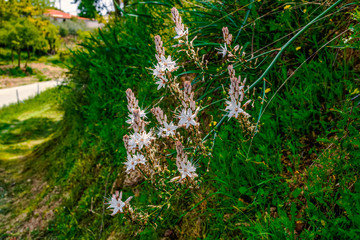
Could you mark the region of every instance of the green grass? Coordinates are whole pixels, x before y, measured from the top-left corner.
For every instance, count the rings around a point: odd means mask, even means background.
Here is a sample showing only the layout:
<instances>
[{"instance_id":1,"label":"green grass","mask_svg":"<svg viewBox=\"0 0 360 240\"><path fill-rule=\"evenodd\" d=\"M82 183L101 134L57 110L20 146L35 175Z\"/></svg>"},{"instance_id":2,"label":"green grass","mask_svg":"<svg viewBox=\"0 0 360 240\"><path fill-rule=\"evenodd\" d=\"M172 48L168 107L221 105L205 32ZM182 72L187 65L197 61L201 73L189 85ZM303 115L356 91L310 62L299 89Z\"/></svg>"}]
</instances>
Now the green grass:
<instances>
[{"instance_id":1,"label":"green grass","mask_svg":"<svg viewBox=\"0 0 360 240\"><path fill-rule=\"evenodd\" d=\"M11 50L7 48L0 48L0 65L6 65L10 64L12 60L11 57ZM27 58L27 53L25 52L21 52L21 57L22 61L26 60ZM15 50L14 53L14 64L17 64L17 58L18 56ZM37 59L33 57L32 60L33 60Z\"/></svg>"},{"instance_id":2,"label":"green grass","mask_svg":"<svg viewBox=\"0 0 360 240\"><path fill-rule=\"evenodd\" d=\"M29 63L34 62L41 62L55 66L61 67L62 68L66 68L68 63L69 54L67 48L65 51L59 51L54 55L42 55L38 56L35 54L31 54L31 57ZM11 54L11 50L7 48L0 47L0 65L8 65L12 64ZM16 72L16 68L14 66L13 70L8 68L5 72L0 70L0 75L2 75L6 74L12 76L23 76L25 75L21 75L20 70ZM21 65L23 66L25 63L27 59L27 52L21 52ZM14 65L17 65L18 57L16 52L14 52ZM24 72L21 73L24 74Z\"/></svg>"},{"instance_id":3,"label":"green grass","mask_svg":"<svg viewBox=\"0 0 360 240\"><path fill-rule=\"evenodd\" d=\"M0 114L1 118L0 123L0 185L1 189L0 194L0 220L1 235L8 228L10 221L15 227L20 227L24 220L18 217L29 212L29 209L34 202L30 201L35 197L43 190L33 190L43 185L43 179L44 173L34 166L34 152L41 145L51 140L59 126L63 116L63 111L59 109L58 100L61 91L57 88L48 90L33 98L27 100L20 104L14 104L0 109Z\"/></svg>"},{"instance_id":4,"label":"green grass","mask_svg":"<svg viewBox=\"0 0 360 240\"><path fill-rule=\"evenodd\" d=\"M142 26L141 19L133 24L130 17L124 26L121 22L103 31L83 43L84 49L74 55L75 67L71 70L73 81L79 87L73 94L68 113L81 119L85 133L79 152L81 157L64 163L63 168L66 178L58 179L70 189L71 193L47 234L64 238L105 238L111 235L120 238L159 239L169 232L182 239L285 239L298 237L303 239L336 238L353 239L359 232L357 221L359 217L357 173L358 163L359 110L355 107L350 115L352 91L357 88L359 75L353 68L351 60L342 64L341 57L346 51L326 48L304 65L279 89L288 76L312 53L319 49L329 39L325 36L334 29L332 23L324 22L319 23L323 32L318 31L319 26L313 25L295 41L279 59L269 73L266 85L272 91L266 94L265 105L274 97L260 120L261 130L255 137L245 135L235 120L226 121L217 132L209 173L205 170L209 159L200 160L197 172L205 179L198 190L183 190L174 196L157 217L152 218L153 224L137 225L120 215L113 217L103 212L104 197L118 189L123 190L125 196L136 195L131 204L139 209L152 210L147 205L161 205L168 198L163 194L159 194L147 181L133 188L123 185L124 180L123 163L126 155L121 138L127 131L125 121L126 115L124 90L129 87L135 90L142 108L157 100L158 93L149 93L155 87L141 65L151 67L155 59L146 47L153 44L145 34L137 41L128 41L129 35ZM264 14L261 24L257 23L253 48L257 50L292 31L283 25L290 22L293 30L298 29L323 12L314 5L307 6L307 10L317 12L310 17L300 14L300 8L285 11L280 2L257 3L249 18L250 23ZM244 12L231 13L245 4L231 2L221 5L198 1L208 9L189 9L189 19L199 37L203 53L213 54L213 39L221 39L221 27L228 26L234 35L239 28ZM221 84L226 90L229 84L226 66L221 58L210 58L209 74L205 74L206 81L198 84L196 88L214 90L203 98L203 105L223 98ZM258 62L264 60L263 64L243 69L238 62L237 74L246 75L250 84L257 80L273 60L274 55L266 54ZM169 28L163 27L160 22L159 29L151 25L146 29L154 35L160 32L167 47L167 52L171 52L173 42L168 38ZM261 100L257 99L264 89L261 84L256 87L254 108L249 111L256 123L261 107ZM250 53L252 28L246 28L239 37L239 43L247 47L245 51ZM221 121L221 109L225 108L222 102L207 109L217 123ZM265 14L276 7L280 9L275 20ZM347 21L342 21L345 16L340 14L333 18L343 23L339 28L346 28ZM288 40L276 42L271 48L282 47ZM186 70L198 70L195 66L185 64ZM186 58L173 52L179 62ZM201 119L201 124L205 124L210 119ZM129 28L127 35L123 35L125 27ZM301 50L296 50L295 46L302 46ZM270 30L275 34L264 34ZM122 32L116 31L119 25ZM213 144L209 140L208 148ZM191 14L196 15L192 21ZM170 104L169 109L176 108Z\"/></svg>"},{"instance_id":5,"label":"green grass","mask_svg":"<svg viewBox=\"0 0 360 240\"><path fill-rule=\"evenodd\" d=\"M1 120L0 121L0 151L1 159L5 160L5 159L23 156L32 151L33 147L43 140L44 142L55 129L62 117L62 111L57 110L56 103L57 90L49 90L34 98L25 101L24 104L13 104L7 107L0 109ZM49 99L54 99L50 101Z\"/></svg>"},{"instance_id":6,"label":"green grass","mask_svg":"<svg viewBox=\"0 0 360 240\"><path fill-rule=\"evenodd\" d=\"M63 68L67 68L68 66L69 54L68 50L64 50L66 51L59 51L57 54L48 56L42 56L37 59L36 62L41 62L55 66L57 66Z\"/></svg>"}]
</instances>

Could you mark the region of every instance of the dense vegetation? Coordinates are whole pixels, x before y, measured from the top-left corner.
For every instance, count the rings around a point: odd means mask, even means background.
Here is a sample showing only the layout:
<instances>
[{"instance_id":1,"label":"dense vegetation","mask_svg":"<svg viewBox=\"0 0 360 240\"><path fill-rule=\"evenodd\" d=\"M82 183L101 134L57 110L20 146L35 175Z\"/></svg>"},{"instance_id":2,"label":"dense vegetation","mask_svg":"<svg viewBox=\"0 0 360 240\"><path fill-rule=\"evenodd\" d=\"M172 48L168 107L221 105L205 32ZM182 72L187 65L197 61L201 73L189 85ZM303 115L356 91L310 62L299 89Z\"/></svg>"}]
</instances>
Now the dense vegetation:
<instances>
[{"instance_id":1,"label":"dense vegetation","mask_svg":"<svg viewBox=\"0 0 360 240\"><path fill-rule=\"evenodd\" d=\"M17 52L18 60L18 66L20 69L21 57L21 51L23 50L27 51L27 59L25 67L31 57L31 53L37 50L44 52L55 53L59 46L60 42L60 38L58 37L59 29L47 20L42 18L42 16L46 8L51 6L50 2L45 0L30 0L18 2L19 1L6 1L2 0L0 3L0 45L5 46L11 50L12 56L12 61L14 61L13 51Z\"/></svg>"},{"instance_id":2,"label":"dense vegetation","mask_svg":"<svg viewBox=\"0 0 360 240\"><path fill-rule=\"evenodd\" d=\"M64 22L59 22L44 15L47 9L54 8L54 2L47 0L6 1L0 0L0 53L1 57L0 62L6 64L10 63L14 64L15 56L17 59L17 66L19 69L23 59L26 59L23 74L27 73L26 69L28 62L43 56L57 54L62 55L67 55L67 48L72 48L73 43L81 41L90 34L90 29L86 26L85 22L74 18ZM66 48L66 54L65 53L64 48Z\"/></svg>"},{"instance_id":3,"label":"dense vegetation","mask_svg":"<svg viewBox=\"0 0 360 240\"><path fill-rule=\"evenodd\" d=\"M57 213L45 230L31 232L33 237L68 239L122 238L155 239L161 238L170 239L288 239L357 239L360 233L360 187L358 170L360 166L359 143L359 78L359 12L356 1L321 1L312 3L277 1L198 1L153 2L149 3L140 2L127 7L123 17L114 19L105 27L82 43L80 48L73 53L68 96L63 103L65 116L57 137L45 146L48 152L35 156L39 171L48 170L44 176L49 186L41 193L42 197L56 193L55 201L61 198L61 204L53 211ZM136 94L142 109L157 102L165 94L157 89L151 72L155 58L154 36L160 34L166 50L184 68L178 76L189 78L196 89L195 97L199 104L207 106L206 113L198 116L203 131L212 131L205 148L213 155L209 158L201 158L197 171L200 182L197 189L183 189L170 197L154 189L148 181L129 182L124 164L127 155L122 139L128 133L126 89L131 88ZM230 83L227 67L229 58L223 58L214 48L223 45L222 27L227 27L233 36L233 44L243 46L244 57L231 60L237 74L247 78L247 84L259 83L250 92L255 105L248 110L257 132L244 132L236 119L224 120L224 98L228 97L227 90ZM206 70L192 63L183 52L176 52L171 46L177 43L173 38L173 23L170 18L170 8L177 6L189 31L190 39L197 36L194 45L209 63ZM125 196L135 196L130 203L135 209L147 209L155 214L147 222L130 220L121 214L110 216L105 207L106 198L117 190L122 190ZM177 106L175 102L168 102L168 113ZM290 45L285 44L300 32ZM322 15L316 22L309 24L313 19ZM335 2L337 6L326 12ZM171 154L176 149L170 149L167 153Z\"/></svg>"}]
</instances>

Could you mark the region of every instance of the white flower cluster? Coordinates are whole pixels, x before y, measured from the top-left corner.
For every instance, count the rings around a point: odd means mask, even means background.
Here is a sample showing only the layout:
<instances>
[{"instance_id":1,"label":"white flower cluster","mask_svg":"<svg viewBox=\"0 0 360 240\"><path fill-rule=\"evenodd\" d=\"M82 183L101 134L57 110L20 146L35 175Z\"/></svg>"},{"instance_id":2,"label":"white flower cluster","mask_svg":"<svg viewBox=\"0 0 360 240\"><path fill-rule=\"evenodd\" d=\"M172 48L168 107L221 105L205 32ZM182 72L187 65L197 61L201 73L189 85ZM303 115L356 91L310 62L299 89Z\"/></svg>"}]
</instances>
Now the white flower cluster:
<instances>
[{"instance_id":1,"label":"white flower cluster","mask_svg":"<svg viewBox=\"0 0 360 240\"><path fill-rule=\"evenodd\" d=\"M119 191L116 191L116 193L112 195L112 197L107 204L109 204L108 209L111 208L113 209L113 211L111 215L114 215L118 213L122 213L124 212L123 209L125 207L129 207L130 209L129 203L132 198L133 198L132 196L130 197L124 202L121 200L122 196L122 192L121 191L119 196Z\"/></svg>"},{"instance_id":2,"label":"white flower cluster","mask_svg":"<svg viewBox=\"0 0 360 240\"><path fill-rule=\"evenodd\" d=\"M170 54L166 59L165 54L165 50L163 46L163 42L161 41L161 37L157 35L156 37L155 35L155 42L157 54L155 55L158 62L152 70L153 71L153 75L157 78L156 84L158 84L157 90L158 90L163 87L165 88L166 85L168 81L166 74L177 70L179 68L176 66L176 62L172 60Z\"/></svg>"},{"instance_id":3,"label":"white flower cluster","mask_svg":"<svg viewBox=\"0 0 360 240\"><path fill-rule=\"evenodd\" d=\"M180 15L179 14L178 10L176 8L172 8L171 10L172 16L172 20L174 21L175 25L175 30L177 34L178 35L174 37L175 39L180 38L181 38L188 35L188 29L187 27L185 31L185 28L183 24L182 25L182 20Z\"/></svg>"},{"instance_id":4,"label":"white flower cluster","mask_svg":"<svg viewBox=\"0 0 360 240\"><path fill-rule=\"evenodd\" d=\"M130 88L126 92L127 95L129 115L130 119L126 122L131 125L130 127L134 132L130 136L126 135L123 138L124 143L127 150L127 162L124 163L127 167L126 171L135 170L135 166L138 164L145 164L146 160L142 154L135 151L141 151L144 147L148 147L154 138L152 135L152 131L146 132L145 127L148 123L143 120L146 116L145 111L140 109L138 105L138 101ZM134 154L132 157L131 153Z\"/></svg>"},{"instance_id":5,"label":"white flower cluster","mask_svg":"<svg viewBox=\"0 0 360 240\"><path fill-rule=\"evenodd\" d=\"M241 82L241 77L236 78L235 74L235 70L234 70L232 65L228 65L228 70L230 77L231 84L229 89L230 101L226 101L227 106L225 110L227 110L229 119L234 116L236 118L237 118L241 115L242 115L247 118L251 117L250 116L249 114L244 111L244 110L251 101L252 100L248 100L242 107L241 104L245 96L244 89L246 81L246 79L245 78L243 82Z\"/></svg>"},{"instance_id":6,"label":"white flower cluster","mask_svg":"<svg viewBox=\"0 0 360 240\"><path fill-rule=\"evenodd\" d=\"M158 106L150 109L157 121L156 127L147 132L146 127L150 122L145 121L147 118L145 110L140 108L134 93L130 88L126 92L129 114L126 122L130 125L131 134L123 136L124 145L127 151L127 158L125 163L127 176L131 176L134 170L136 174L142 174L146 180L153 184L159 190L158 186L166 187L167 182L172 182L176 181L184 186L192 187L196 185L197 180L196 165L193 157L189 160L182 143L190 149L195 156L209 156L208 151L204 144L205 139L201 130L198 115L200 108L196 103L192 83L185 78L182 82L183 89L179 88L179 80L173 74L179 67L169 54L166 58L162 40L160 36L155 36L156 58L157 62L152 72L156 80L157 90L164 88L170 92L172 99L169 101L179 103L172 112L177 114L167 114ZM237 79L233 66L229 64L228 69L231 82L229 91L230 101L226 101L226 109L229 119L233 117L247 119L251 116L244 111L251 100L242 105L245 95L244 89L246 80L242 81L240 75ZM171 11L176 33L175 39L181 38L177 47L185 47L178 51L185 51L186 55L204 72L207 68L207 60L204 60L204 54L201 61L198 53L199 49L194 49L193 42L196 38L189 42L188 37L188 29L184 25L177 9L173 7ZM233 56L239 49L239 45L231 49L232 36L226 26L222 29L225 43L220 52L223 56ZM117 191L108 203L113 210L112 216L119 212L123 212L123 208L128 207L132 211L129 205L130 197L124 203L121 199L122 194ZM167 155L163 153L175 148L177 154L173 164L169 163L172 153ZM178 173L169 171L168 168L176 166ZM169 173L172 179L164 177ZM192 74L187 74L187 78L192 78ZM157 137L154 136L155 128ZM162 99L156 105L161 103Z\"/></svg>"},{"instance_id":7,"label":"white flower cluster","mask_svg":"<svg viewBox=\"0 0 360 240\"><path fill-rule=\"evenodd\" d=\"M176 62L171 60L171 56L165 57L165 50L160 36L155 36L156 57L157 63L152 71L154 76L157 78L158 90L163 87L170 87L172 95L179 94L173 97L181 99L182 109L179 115L174 116L179 119L177 126L174 124L174 120L170 121L167 116L160 107L156 107L150 110L156 118L159 124L157 134L159 139L154 138L152 129L148 133L145 128L149 123L145 121L146 117L145 111L140 109L138 105L138 101L131 89L126 90L128 104L129 116L128 123L133 132L130 136L126 135L123 138L124 143L127 150L127 160L124 164L126 165L126 172L134 171L138 168L142 172L147 172L150 179L165 167L160 166L162 156L157 156L158 148L159 144L154 142L161 141L160 137L173 139L181 145L177 131L179 127L188 127L193 126L198 128L199 124L196 117L199 110L196 106L194 99L194 95L190 81L184 81L184 91L179 90L176 78L172 76L172 72L178 69ZM183 161L177 160L176 164L181 175L179 179L183 180L187 177L191 179L197 176L195 166L190 163L187 159L186 154L182 152ZM176 25L175 30L178 35L177 38L187 36L188 31L181 22L181 18L177 10L173 7L172 11L173 19Z\"/></svg>"},{"instance_id":8,"label":"white flower cluster","mask_svg":"<svg viewBox=\"0 0 360 240\"><path fill-rule=\"evenodd\" d=\"M165 115L160 107L156 107L151 110L154 115L158 121L160 125L158 135L160 137L165 137L174 136L178 127L174 125L173 121L172 120L169 124L168 122L166 114Z\"/></svg>"},{"instance_id":9,"label":"white flower cluster","mask_svg":"<svg viewBox=\"0 0 360 240\"><path fill-rule=\"evenodd\" d=\"M187 177L192 178L194 178L198 176L196 173L196 168L193 163L191 163L188 159L187 155L185 154L183 145L178 141L176 142L176 146L177 156L176 163L178 170L181 174L182 175L171 180L173 181L179 179L181 181Z\"/></svg>"},{"instance_id":10,"label":"white flower cluster","mask_svg":"<svg viewBox=\"0 0 360 240\"><path fill-rule=\"evenodd\" d=\"M234 57L234 56L239 49L240 49L239 54L241 52L242 48L242 47L240 48L239 45L237 45L232 49L233 51L228 50L231 49L232 38L232 34L229 33L228 27L223 27L222 29L224 41L224 46L220 45L220 48L217 48L215 49L219 51L218 54L221 54L223 58L227 55L230 57ZM243 52L242 55L243 58L245 56L245 52Z\"/></svg>"},{"instance_id":11,"label":"white flower cluster","mask_svg":"<svg viewBox=\"0 0 360 240\"><path fill-rule=\"evenodd\" d=\"M190 125L195 126L199 125L196 121L196 117L200 107L196 108L196 103L194 100L194 94L192 91L192 86L190 82L185 80L184 85L183 98L182 102L183 108L180 113L178 117L180 119L178 125L181 126L186 126L187 129Z\"/></svg>"}]
</instances>

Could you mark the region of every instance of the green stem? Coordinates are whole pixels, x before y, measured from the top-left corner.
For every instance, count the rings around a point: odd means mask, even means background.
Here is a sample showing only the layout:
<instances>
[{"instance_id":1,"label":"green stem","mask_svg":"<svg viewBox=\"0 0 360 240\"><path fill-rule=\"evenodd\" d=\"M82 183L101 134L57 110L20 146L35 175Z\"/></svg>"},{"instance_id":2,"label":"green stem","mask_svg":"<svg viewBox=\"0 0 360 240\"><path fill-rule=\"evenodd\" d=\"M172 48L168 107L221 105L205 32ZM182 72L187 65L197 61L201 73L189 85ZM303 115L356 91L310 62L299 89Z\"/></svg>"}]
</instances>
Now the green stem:
<instances>
[{"instance_id":1,"label":"green stem","mask_svg":"<svg viewBox=\"0 0 360 240\"><path fill-rule=\"evenodd\" d=\"M250 90L256 86L268 73L274 65L281 55L290 44L299 36L305 31L315 22L320 18L327 14L328 12L334 8L339 4L345 0L339 0L331 6L315 18L303 28L295 35L284 45L283 46L279 52L269 66L261 76L244 92L246 92Z\"/></svg>"},{"instance_id":2,"label":"green stem","mask_svg":"<svg viewBox=\"0 0 360 240\"><path fill-rule=\"evenodd\" d=\"M155 222L163 210L166 205L168 204L171 199L175 194L178 190L177 188L175 191L169 198L162 206L160 210L157 215L156 215L152 221L152 223L156 223ZM189 189L186 191L187 192Z\"/></svg>"},{"instance_id":3,"label":"green stem","mask_svg":"<svg viewBox=\"0 0 360 240\"><path fill-rule=\"evenodd\" d=\"M339 0L331 6L326 10L314 19L309 23L294 36L283 46L279 52L270 65L265 71L249 88L245 90L245 94L247 92L256 86L258 82L264 78L274 65L280 56L289 45L301 34L306 30L315 22L320 18L322 17L339 4L345 0ZM227 116L227 114L225 114L218 124L204 137L202 141L204 142L210 135L213 131L221 126Z\"/></svg>"},{"instance_id":4,"label":"green stem","mask_svg":"<svg viewBox=\"0 0 360 240\"><path fill-rule=\"evenodd\" d=\"M251 2L249 6L243 22L236 37L234 41L236 43L237 40L248 18L251 10L253 6L254 0L251 0Z\"/></svg>"},{"instance_id":5,"label":"green stem","mask_svg":"<svg viewBox=\"0 0 360 240\"><path fill-rule=\"evenodd\" d=\"M225 101L227 100L225 99L220 99L220 100L213 102L212 103L205 106L198 111L200 112L209 107L220 102Z\"/></svg>"},{"instance_id":6,"label":"green stem","mask_svg":"<svg viewBox=\"0 0 360 240\"><path fill-rule=\"evenodd\" d=\"M260 121L260 119L262 115L263 108L265 99L265 98L266 82L264 79L263 84L263 94L262 99L261 106L258 119L256 125L254 135L255 136L258 130L258 125Z\"/></svg>"}]
</instances>

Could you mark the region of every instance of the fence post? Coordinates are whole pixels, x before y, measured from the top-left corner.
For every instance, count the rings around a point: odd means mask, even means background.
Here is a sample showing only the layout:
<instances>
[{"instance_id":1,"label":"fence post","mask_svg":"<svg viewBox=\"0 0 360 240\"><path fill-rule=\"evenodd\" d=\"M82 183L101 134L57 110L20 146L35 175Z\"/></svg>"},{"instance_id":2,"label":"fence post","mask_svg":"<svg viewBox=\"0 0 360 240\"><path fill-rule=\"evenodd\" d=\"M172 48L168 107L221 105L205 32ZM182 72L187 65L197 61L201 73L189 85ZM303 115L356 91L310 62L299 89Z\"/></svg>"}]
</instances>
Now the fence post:
<instances>
[{"instance_id":1,"label":"fence post","mask_svg":"<svg viewBox=\"0 0 360 240\"><path fill-rule=\"evenodd\" d=\"M18 89L16 89L17 102L19 105L20 99L19 101L19 96Z\"/></svg>"}]
</instances>

